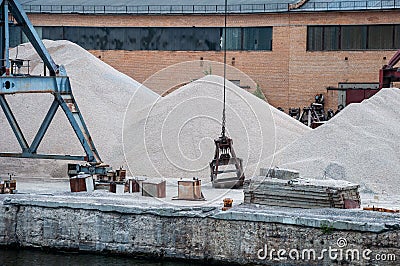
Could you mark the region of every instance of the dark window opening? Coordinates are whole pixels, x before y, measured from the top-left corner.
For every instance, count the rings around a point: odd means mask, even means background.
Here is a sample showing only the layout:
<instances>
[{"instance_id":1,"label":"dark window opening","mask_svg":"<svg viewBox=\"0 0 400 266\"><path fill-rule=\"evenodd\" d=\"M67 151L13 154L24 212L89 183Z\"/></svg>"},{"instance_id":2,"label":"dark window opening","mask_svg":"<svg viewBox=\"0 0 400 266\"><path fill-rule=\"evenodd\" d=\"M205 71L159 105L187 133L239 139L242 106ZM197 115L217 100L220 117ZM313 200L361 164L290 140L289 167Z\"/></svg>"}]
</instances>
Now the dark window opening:
<instances>
[{"instance_id":1,"label":"dark window opening","mask_svg":"<svg viewBox=\"0 0 400 266\"><path fill-rule=\"evenodd\" d=\"M365 26L342 26L341 29L341 49L344 50L364 50L368 47L366 45L367 43L367 27Z\"/></svg>"},{"instance_id":2,"label":"dark window opening","mask_svg":"<svg viewBox=\"0 0 400 266\"><path fill-rule=\"evenodd\" d=\"M396 49L400 49L400 25L359 25L351 26L348 25L344 26L308 26L307 31L307 51L323 51L346 50L373 50Z\"/></svg>"},{"instance_id":3,"label":"dark window opening","mask_svg":"<svg viewBox=\"0 0 400 266\"><path fill-rule=\"evenodd\" d=\"M173 51L219 51L223 48L221 45L221 38L224 33L224 29L219 27L87 27L65 26L45 26L41 27L35 27L42 39L59 40L69 40L79 45L88 50L150 50ZM246 27L244 28L227 28L227 50L272 50L272 27ZM11 31L12 37L12 47L28 41L19 28L14 26L15 30Z\"/></svg>"}]
</instances>

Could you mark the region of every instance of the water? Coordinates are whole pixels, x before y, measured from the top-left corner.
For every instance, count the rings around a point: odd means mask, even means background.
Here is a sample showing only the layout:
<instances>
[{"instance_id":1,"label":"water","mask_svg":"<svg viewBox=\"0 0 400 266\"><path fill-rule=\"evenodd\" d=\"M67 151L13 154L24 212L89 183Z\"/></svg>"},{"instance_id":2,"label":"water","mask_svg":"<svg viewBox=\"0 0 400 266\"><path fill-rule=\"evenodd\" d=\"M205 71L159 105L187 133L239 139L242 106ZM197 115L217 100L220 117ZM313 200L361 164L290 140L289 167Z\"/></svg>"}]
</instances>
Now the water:
<instances>
[{"instance_id":1,"label":"water","mask_svg":"<svg viewBox=\"0 0 400 266\"><path fill-rule=\"evenodd\" d=\"M101 266L105 265L110 266L114 265L123 266L195 266L199 266L203 264L193 263L195 262L180 262L166 261L148 260L109 255L102 255L88 254L74 253L52 252L46 252L39 250L8 249L0 248L0 266L27 266L31 265L38 266L49 266L53 265L68 266L82 266L80 265Z\"/></svg>"}]
</instances>

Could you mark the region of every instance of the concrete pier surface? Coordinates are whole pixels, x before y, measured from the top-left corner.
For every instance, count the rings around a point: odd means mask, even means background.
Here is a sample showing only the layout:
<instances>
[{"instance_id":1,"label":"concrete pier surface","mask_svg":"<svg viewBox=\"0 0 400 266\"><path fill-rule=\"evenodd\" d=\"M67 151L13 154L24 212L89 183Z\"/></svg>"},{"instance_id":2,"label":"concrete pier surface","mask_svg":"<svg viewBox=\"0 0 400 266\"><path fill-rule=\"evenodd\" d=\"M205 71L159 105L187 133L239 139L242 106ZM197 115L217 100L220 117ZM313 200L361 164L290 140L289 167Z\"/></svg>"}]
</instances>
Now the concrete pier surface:
<instances>
[{"instance_id":1,"label":"concrete pier surface","mask_svg":"<svg viewBox=\"0 0 400 266\"><path fill-rule=\"evenodd\" d=\"M140 193L126 194L115 194L102 190L74 193L69 192L69 184L64 180L56 182L42 182L38 180L31 180L24 182L19 182L17 186L19 193L11 195L0 195L0 246L15 245L23 247L32 247L141 256L195 260L218 263L222 262L244 264L327 265L347 263L354 265L397 265L400 258L400 213L383 213L359 210L321 209L301 209L243 205L243 190L220 190L212 189L210 184L203 185L203 193L207 201L181 201L172 199L177 193L177 188L172 185L167 185L167 198L161 199L140 196ZM234 207L226 211L221 211L222 199L227 197L232 198Z\"/></svg>"}]
</instances>

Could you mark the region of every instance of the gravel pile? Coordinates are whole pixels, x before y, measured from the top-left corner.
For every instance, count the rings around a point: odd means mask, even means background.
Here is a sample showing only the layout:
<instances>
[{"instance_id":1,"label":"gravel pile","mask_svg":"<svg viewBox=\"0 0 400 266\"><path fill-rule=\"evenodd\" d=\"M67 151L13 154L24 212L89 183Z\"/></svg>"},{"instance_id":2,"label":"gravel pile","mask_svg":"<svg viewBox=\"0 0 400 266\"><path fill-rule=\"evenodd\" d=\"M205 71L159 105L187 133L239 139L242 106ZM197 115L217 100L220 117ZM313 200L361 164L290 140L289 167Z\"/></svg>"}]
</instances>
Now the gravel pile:
<instances>
[{"instance_id":1,"label":"gravel pile","mask_svg":"<svg viewBox=\"0 0 400 266\"><path fill-rule=\"evenodd\" d=\"M125 151L131 173L137 175L176 177L190 177L195 176L209 178L209 161L213 158L214 148L213 139L218 137L221 131L222 95L223 78L211 75L183 87L166 96L162 97L125 75L117 71L77 45L67 41L44 41L46 46L56 63L64 65L70 78L74 96L83 115L102 160L115 168L126 164L124 156ZM246 91L229 82L227 86L227 134L234 139L234 147L238 156L244 159L245 172L249 177L258 171L260 158L265 158L292 142L310 129ZM32 141L53 99L51 95L44 94L30 95L10 95L7 98L29 143ZM66 154L77 155L84 154L63 112L59 109L37 153ZM66 177L66 161L38 160L0 158L0 176L4 176L8 173L14 173L20 176L43 177ZM23 44L11 51L11 58L31 59L31 74L39 75L43 73L43 64L30 44ZM0 112L0 124L3 129L0 133L0 151L20 152L19 146L2 112ZM129 105L123 132L124 115Z\"/></svg>"},{"instance_id":2,"label":"gravel pile","mask_svg":"<svg viewBox=\"0 0 400 266\"><path fill-rule=\"evenodd\" d=\"M400 180L399 176L400 170L400 144L399 140L400 134L400 89L391 88L382 90L371 98L359 104L352 104L324 125L304 135L280 151L276 153L274 157L265 161L266 165L272 164L278 166L298 170L301 177L310 178L320 178L343 179L361 185L361 192L399 197Z\"/></svg>"},{"instance_id":3,"label":"gravel pile","mask_svg":"<svg viewBox=\"0 0 400 266\"><path fill-rule=\"evenodd\" d=\"M70 78L73 93L97 148L103 161L115 167L125 164L122 145L122 127L125 110L131 96L135 93L135 106L140 109L157 99L158 95L134 80L111 67L77 45L68 41L43 41L56 63L64 65ZM32 141L53 99L49 94L24 95L20 94L6 97L29 143ZM37 153L83 155L84 153L63 111L59 108L53 121ZM66 177L66 161L61 161L0 158L0 177L10 172L22 176L39 176ZM23 44L11 50L10 58L31 59L31 74L43 75L43 64L30 44ZM0 133L0 150L10 152L20 152L19 146L9 125L2 111L0 111L0 124L2 129Z\"/></svg>"},{"instance_id":4,"label":"gravel pile","mask_svg":"<svg viewBox=\"0 0 400 266\"><path fill-rule=\"evenodd\" d=\"M221 125L223 90L223 77L210 75L182 87L163 98L160 98L151 105L138 112L136 107L132 105L128 108L124 129L124 146L128 164L131 172L140 175L172 177L197 177L209 179L210 172L209 163L213 157L215 148L213 139L218 138L221 132ZM265 158L294 141L310 129L257 97L227 81L227 98L226 121L227 133L233 140L236 154L244 160L245 175L252 176L258 171L260 158Z\"/></svg>"}]
</instances>

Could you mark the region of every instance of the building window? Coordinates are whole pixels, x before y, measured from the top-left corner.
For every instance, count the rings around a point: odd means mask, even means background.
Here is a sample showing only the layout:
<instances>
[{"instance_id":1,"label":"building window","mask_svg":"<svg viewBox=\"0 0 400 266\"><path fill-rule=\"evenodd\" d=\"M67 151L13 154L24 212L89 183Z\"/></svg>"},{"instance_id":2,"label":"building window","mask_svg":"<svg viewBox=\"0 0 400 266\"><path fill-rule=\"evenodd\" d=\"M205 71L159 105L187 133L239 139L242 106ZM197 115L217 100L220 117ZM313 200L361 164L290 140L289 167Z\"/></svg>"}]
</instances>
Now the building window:
<instances>
[{"instance_id":1,"label":"building window","mask_svg":"<svg viewBox=\"0 0 400 266\"><path fill-rule=\"evenodd\" d=\"M307 32L308 30L307 36L308 34L307 49L308 50L313 51L317 51L324 50L323 47L323 42L324 38L323 37L323 33L324 27L314 26L316 27L308 27Z\"/></svg>"},{"instance_id":2,"label":"building window","mask_svg":"<svg viewBox=\"0 0 400 266\"><path fill-rule=\"evenodd\" d=\"M324 30L324 32L323 36L324 44L323 49L326 50L338 50L340 46L339 38L336 36L339 36L340 28L337 26L333 26L331 27L322 29Z\"/></svg>"},{"instance_id":3,"label":"building window","mask_svg":"<svg viewBox=\"0 0 400 266\"><path fill-rule=\"evenodd\" d=\"M224 29L217 27L113 27L86 27L64 26L44 26L42 27L35 27L39 33L40 37L44 39L59 40L63 39L71 41L79 45L88 50L149 50L172 51L217 51L221 50L221 37L224 36ZM227 28L227 50L272 50L272 27L253 27L235 28ZM17 29L13 32L13 45L15 46L22 42L28 41L18 26L13 28Z\"/></svg>"},{"instance_id":4,"label":"building window","mask_svg":"<svg viewBox=\"0 0 400 266\"><path fill-rule=\"evenodd\" d=\"M395 25L394 28L394 47L397 48L395 47L400 47L400 25Z\"/></svg>"},{"instance_id":5,"label":"building window","mask_svg":"<svg viewBox=\"0 0 400 266\"><path fill-rule=\"evenodd\" d=\"M242 50L242 29L240 28L226 28L226 46L227 50ZM222 41L225 36L225 29L222 29L221 38ZM224 43L223 41L221 44L222 49L223 49L223 45Z\"/></svg>"},{"instance_id":6,"label":"building window","mask_svg":"<svg viewBox=\"0 0 400 266\"><path fill-rule=\"evenodd\" d=\"M261 27L257 28L243 28L243 50L272 50L272 28L270 27Z\"/></svg>"},{"instance_id":7,"label":"building window","mask_svg":"<svg viewBox=\"0 0 400 266\"><path fill-rule=\"evenodd\" d=\"M371 49L391 49L395 47L393 42L394 30L394 26L392 25L385 25L383 26L369 26L368 29L368 48Z\"/></svg>"},{"instance_id":8,"label":"building window","mask_svg":"<svg viewBox=\"0 0 400 266\"><path fill-rule=\"evenodd\" d=\"M246 27L242 28L227 28L226 42L227 46L227 50L243 50L247 51L268 50L272 50L272 27ZM225 36L224 35L224 29L222 29L221 37Z\"/></svg>"},{"instance_id":9,"label":"building window","mask_svg":"<svg viewBox=\"0 0 400 266\"><path fill-rule=\"evenodd\" d=\"M400 25L359 25L351 26L348 25L344 26L308 26L307 33L307 51L321 51L344 50L371 50L394 49L400 48Z\"/></svg>"},{"instance_id":10,"label":"building window","mask_svg":"<svg viewBox=\"0 0 400 266\"><path fill-rule=\"evenodd\" d=\"M341 39L340 37L341 43L341 49L344 50L362 50L367 48L366 43L367 45L367 27L365 26L342 26L341 29Z\"/></svg>"},{"instance_id":11,"label":"building window","mask_svg":"<svg viewBox=\"0 0 400 266\"><path fill-rule=\"evenodd\" d=\"M12 26L10 26L9 36L10 44L11 47L14 47L20 44L21 42L22 31L20 27Z\"/></svg>"}]
</instances>

